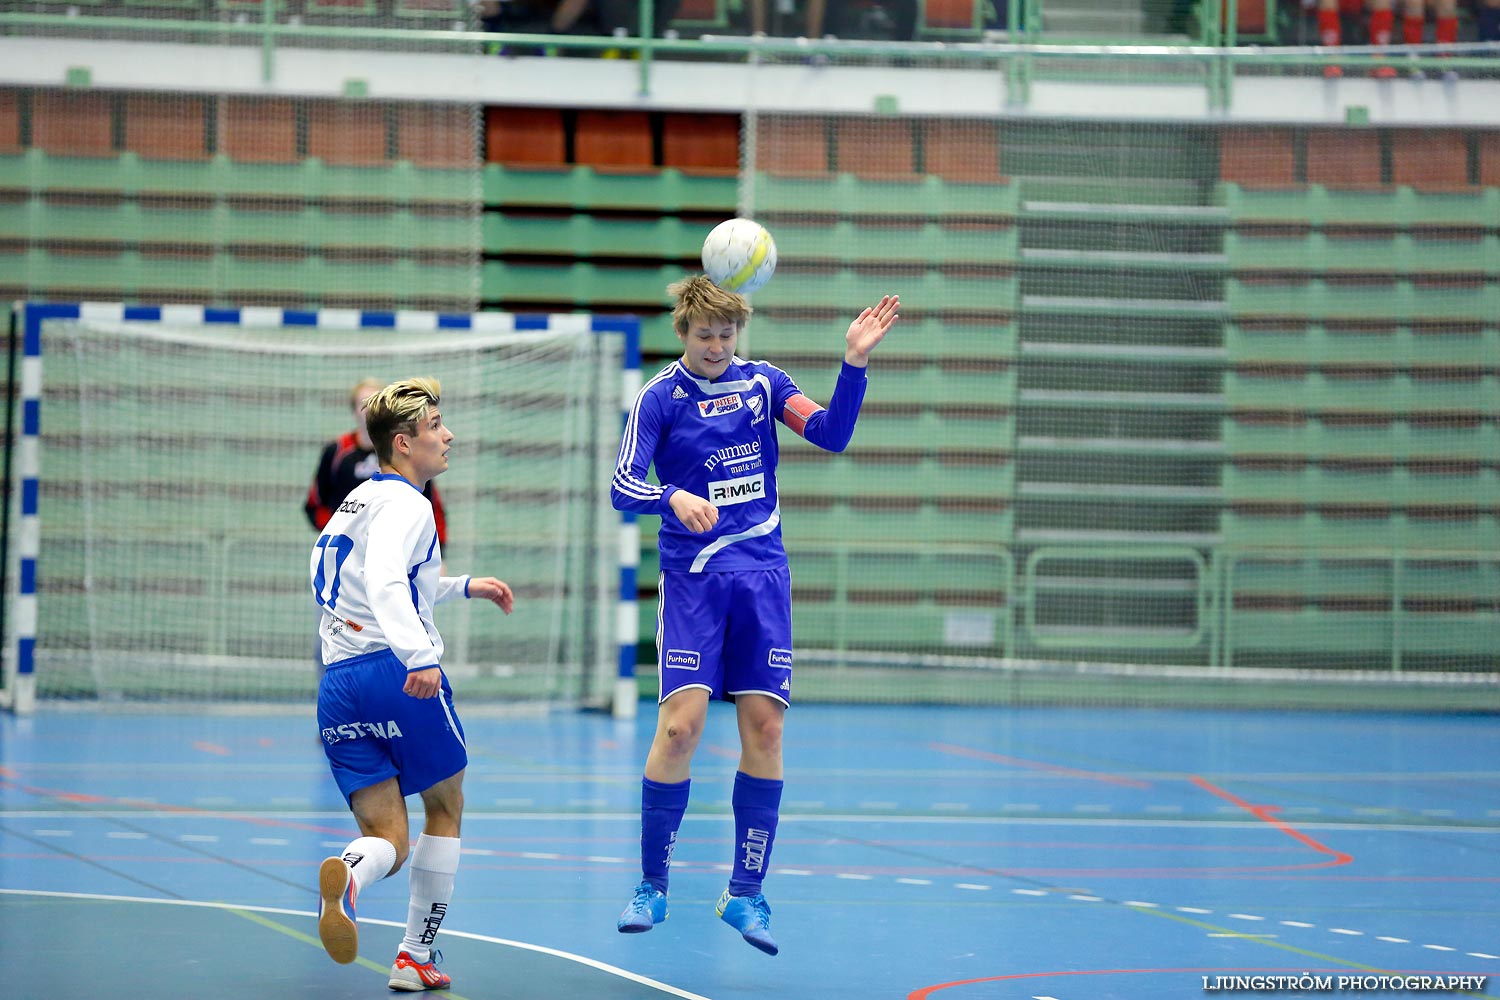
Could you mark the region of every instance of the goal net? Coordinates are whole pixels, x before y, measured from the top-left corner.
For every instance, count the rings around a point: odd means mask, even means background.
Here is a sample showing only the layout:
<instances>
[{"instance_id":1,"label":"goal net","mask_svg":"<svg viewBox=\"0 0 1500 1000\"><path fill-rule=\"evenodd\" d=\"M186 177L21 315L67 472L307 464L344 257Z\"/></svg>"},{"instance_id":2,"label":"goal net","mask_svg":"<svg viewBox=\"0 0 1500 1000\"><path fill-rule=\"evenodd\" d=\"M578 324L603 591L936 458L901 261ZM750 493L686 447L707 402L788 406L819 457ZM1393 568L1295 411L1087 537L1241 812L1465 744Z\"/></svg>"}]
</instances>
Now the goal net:
<instances>
[{"instance_id":1,"label":"goal net","mask_svg":"<svg viewBox=\"0 0 1500 1000\"><path fill-rule=\"evenodd\" d=\"M307 576L314 532L303 505L324 443L354 429L350 390L360 379L433 375L441 381L444 419L455 434L448 470L437 482L447 515L446 573L499 576L516 591L515 611L508 617L487 602L453 601L436 609L447 648L444 667L464 697L607 701L617 656L613 603L619 590L618 524L605 491L618 433L626 321L595 322L586 316L519 317L171 308L161 311L87 307L39 324L39 545L35 563L34 683L40 699L310 701L316 689L315 612Z\"/></svg>"}]
</instances>

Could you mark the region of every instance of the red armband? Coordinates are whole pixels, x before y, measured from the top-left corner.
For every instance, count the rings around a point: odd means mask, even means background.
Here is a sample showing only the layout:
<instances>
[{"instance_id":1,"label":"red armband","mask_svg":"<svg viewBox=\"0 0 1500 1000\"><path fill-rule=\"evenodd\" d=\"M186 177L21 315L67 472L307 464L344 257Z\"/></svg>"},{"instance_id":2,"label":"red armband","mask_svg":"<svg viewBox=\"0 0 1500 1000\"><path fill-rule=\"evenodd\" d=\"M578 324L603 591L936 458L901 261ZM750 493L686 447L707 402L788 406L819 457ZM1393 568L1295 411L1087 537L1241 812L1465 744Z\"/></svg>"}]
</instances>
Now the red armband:
<instances>
[{"instance_id":1,"label":"red armband","mask_svg":"<svg viewBox=\"0 0 1500 1000\"><path fill-rule=\"evenodd\" d=\"M813 400L801 394L797 394L788 399L783 412L783 423L800 436L804 434L808 419L814 414L823 408Z\"/></svg>"}]
</instances>

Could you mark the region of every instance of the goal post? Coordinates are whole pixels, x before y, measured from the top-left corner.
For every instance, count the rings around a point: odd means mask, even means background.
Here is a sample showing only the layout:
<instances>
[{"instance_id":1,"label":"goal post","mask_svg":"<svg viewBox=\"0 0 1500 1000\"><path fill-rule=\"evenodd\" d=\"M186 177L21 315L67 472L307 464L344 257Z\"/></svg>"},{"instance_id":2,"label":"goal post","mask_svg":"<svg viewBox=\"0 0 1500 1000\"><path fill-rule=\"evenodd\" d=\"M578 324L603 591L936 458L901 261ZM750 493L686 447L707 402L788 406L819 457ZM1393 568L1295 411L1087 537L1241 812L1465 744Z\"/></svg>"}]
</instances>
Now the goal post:
<instances>
[{"instance_id":1,"label":"goal post","mask_svg":"<svg viewBox=\"0 0 1500 1000\"><path fill-rule=\"evenodd\" d=\"M608 485L624 412L640 379L639 322L632 317L441 313L28 303L19 307L19 361L9 387L15 423L9 528L4 703L19 715L44 702L311 702L316 689L314 612L306 569L314 532L302 507L324 443L352 429L349 390L360 379L432 375L442 382L445 420L454 432L452 468L436 481L447 512L446 572L499 576L517 591L514 614L460 600L438 606L437 620L447 646L444 667L467 702L524 700L634 710L636 528L609 506Z\"/></svg>"}]
</instances>

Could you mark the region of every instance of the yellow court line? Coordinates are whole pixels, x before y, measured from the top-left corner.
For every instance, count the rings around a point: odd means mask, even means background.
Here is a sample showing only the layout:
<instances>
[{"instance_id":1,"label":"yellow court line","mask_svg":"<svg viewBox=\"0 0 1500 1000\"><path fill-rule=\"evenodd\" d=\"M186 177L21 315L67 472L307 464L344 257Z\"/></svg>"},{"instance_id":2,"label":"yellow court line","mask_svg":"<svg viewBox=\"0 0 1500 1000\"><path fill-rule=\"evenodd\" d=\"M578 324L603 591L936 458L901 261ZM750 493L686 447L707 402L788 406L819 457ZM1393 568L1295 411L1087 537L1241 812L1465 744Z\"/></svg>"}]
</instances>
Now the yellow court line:
<instances>
[{"instance_id":1,"label":"yellow court line","mask_svg":"<svg viewBox=\"0 0 1500 1000\"><path fill-rule=\"evenodd\" d=\"M225 907L228 912L299 941L315 947L321 951L323 947L319 939L254 912L230 907ZM388 977L390 972L389 967L380 965L362 956L357 956L353 964L369 969ZM452 1000L467 1000L469 999L451 991L444 991L444 996Z\"/></svg>"},{"instance_id":2,"label":"yellow court line","mask_svg":"<svg viewBox=\"0 0 1500 1000\"><path fill-rule=\"evenodd\" d=\"M1268 946L1307 957L1367 972L1388 975L1402 975L1397 971L1370 966L1318 952L1313 951L1268 938L1262 934L1247 933L1154 908L1124 905L1136 912L1172 920L1229 937L1237 938ZM1460 991L1456 995L1484 997L1488 994Z\"/></svg>"}]
</instances>

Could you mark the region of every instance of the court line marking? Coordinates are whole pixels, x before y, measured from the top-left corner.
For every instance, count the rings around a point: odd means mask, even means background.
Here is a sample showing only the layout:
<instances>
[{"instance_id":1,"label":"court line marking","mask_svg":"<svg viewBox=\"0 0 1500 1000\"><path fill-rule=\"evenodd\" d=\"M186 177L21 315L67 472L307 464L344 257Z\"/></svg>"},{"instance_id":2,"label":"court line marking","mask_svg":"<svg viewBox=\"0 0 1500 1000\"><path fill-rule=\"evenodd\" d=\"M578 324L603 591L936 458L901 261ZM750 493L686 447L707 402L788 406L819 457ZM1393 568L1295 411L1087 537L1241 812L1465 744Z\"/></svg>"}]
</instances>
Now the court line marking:
<instances>
[{"instance_id":1,"label":"court line marking","mask_svg":"<svg viewBox=\"0 0 1500 1000\"><path fill-rule=\"evenodd\" d=\"M1144 789L1152 787L1149 782L1125 776L1081 769L1040 761L1000 754L976 748L939 742L930 742L928 748L942 753L1006 765L1026 770L1032 770L1055 776L1083 779L1126 787Z\"/></svg>"},{"instance_id":2,"label":"court line marking","mask_svg":"<svg viewBox=\"0 0 1500 1000\"><path fill-rule=\"evenodd\" d=\"M839 822L854 825L882 825L889 824L936 825L1055 826L1097 829L1104 827L1138 827L1164 829L1259 829L1267 825L1265 820L1117 817L1088 819L1065 815L1025 817L1002 815L976 815L958 816L922 814L782 813L779 822ZM269 825L326 820L350 822L350 813L330 810L216 810L169 807L154 804L150 809L0 809L0 819L106 818L182 819L185 814L202 819L236 820ZM1297 824L1298 830L1470 834L1495 835L1498 825L1345 821L1324 820ZM466 811L465 821L511 823L602 821L639 822L639 812L538 812L534 813ZM729 812L686 814L683 822L730 823L734 816ZM343 828L318 828L326 833L343 833Z\"/></svg>"},{"instance_id":3,"label":"court line marking","mask_svg":"<svg viewBox=\"0 0 1500 1000\"><path fill-rule=\"evenodd\" d=\"M1279 807L1267 805L1255 805L1198 775L1189 775L1190 781L1202 789L1228 802L1320 854L1329 856L1331 860L1310 865L1288 866L1279 866L1280 870L1340 866L1353 862L1353 856L1345 852L1334 850L1275 816Z\"/></svg>"},{"instance_id":4,"label":"court line marking","mask_svg":"<svg viewBox=\"0 0 1500 1000\"><path fill-rule=\"evenodd\" d=\"M320 949L322 945L319 939L245 908L235 907L227 907L228 912L298 941ZM389 976L389 969L361 955L357 955L354 963L360 967L374 971L384 976ZM469 1000L460 994L449 991L444 993L448 1000ZM365 921L373 924L377 921Z\"/></svg>"},{"instance_id":5,"label":"court line marking","mask_svg":"<svg viewBox=\"0 0 1500 1000\"><path fill-rule=\"evenodd\" d=\"M711 1000L706 997L588 957L540 945L471 932L445 928L440 932L445 935L525 950L577 963L686 1000ZM274 914L317 919L317 913L286 908L242 905L228 903L178 899L161 899L103 894L0 888L0 895L24 896L209 908L238 914ZM404 929L406 923L372 918L358 918L358 923ZM303 937L292 928L284 928L295 937ZM384 972L390 971L384 967L374 966ZM305 937L315 944L317 939Z\"/></svg>"}]
</instances>

